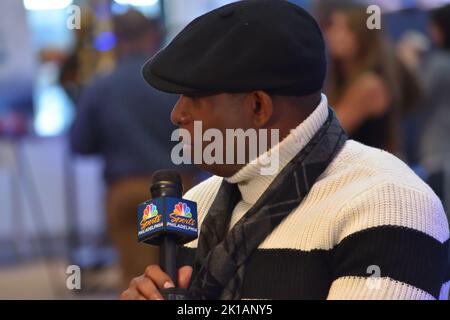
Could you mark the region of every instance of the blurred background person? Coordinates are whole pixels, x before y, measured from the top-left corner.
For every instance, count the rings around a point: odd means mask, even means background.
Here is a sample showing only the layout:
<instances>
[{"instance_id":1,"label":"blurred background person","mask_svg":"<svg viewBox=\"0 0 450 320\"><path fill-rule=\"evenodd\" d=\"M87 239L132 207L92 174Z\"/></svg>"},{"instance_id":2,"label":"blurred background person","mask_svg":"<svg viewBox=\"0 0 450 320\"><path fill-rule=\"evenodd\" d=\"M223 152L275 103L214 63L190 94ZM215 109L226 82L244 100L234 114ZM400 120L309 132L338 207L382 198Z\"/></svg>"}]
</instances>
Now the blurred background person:
<instances>
[{"instance_id":1,"label":"blurred background person","mask_svg":"<svg viewBox=\"0 0 450 320\"><path fill-rule=\"evenodd\" d=\"M136 216L137 204L149 199L149 185L152 173L157 169L171 167L172 162L170 156L171 150L170 137L174 128L170 121L170 112L178 97L159 92L147 87L141 76L140 70L145 61L159 49L162 37L158 21L148 19L140 12L131 9L124 14L114 17L114 31L116 35L118 60L116 68L108 75L96 78L84 91L80 99L79 109L71 131L71 144L74 152L82 154L101 154L105 161L104 177L107 185L106 206L109 233L118 251L124 286L128 284L131 279L149 264L158 263L158 248L137 243L136 226ZM191 185L186 175L183 180L187 189Z\"/></svg>"},{"instance_id":2,"label":"blurred background person","mask_svg":"<svg viewBox=\"0 0 450 320\"><path fill-rule=\"evenodd\" d=\"M426 112L424 112L426 117L420 149L422 162L429 171L434 171L442 168L446 160L450 154L450 144L447 139L450 133L450 64L450 5L435 9L430 12L430 35L435 48L428 58L425 63L424 81L425 85L425 104Z\"/></svg>"},{"instance_id":3,"label":"blurred background person","mask_svg":"<svg viewBox=\"0 0 450 320\"><path fill-rule=\"evenodd\" d=\"M430 42L425 34L418 31L412 30L404 33L399 40L396 46L396 53L399 58L402 62L409 70L412 73L417 77L420 77L422 71L422 67L423 61L426 55L430 49Z\"/></svg>"},{"instance_id":4,"label":"blurred background person","mask_svg":"<svg viewBox=\"0 0 450 320\"><path fill-rule=\"evenodd\" d=\"M97 21L97 18L89 6L83 6L83 13L80 18L80 28L74 30L74 44L70 53L62 61L59 74L59 81L62 87L75 106L78 104L83 88L95 75L108 73L113 69L115 57L113 48L99 48L103 50L98 50L95 45L95 38L100 34L107 35L112 33L108 32L111 28L111 19L105 19L101 22Z\"/></svg>"},{"instance_id":5,"label":"blurred background person","mask_svg":"<svg viewBox=\"0 0 450 320\"><path fill-rule=\"evenodd\" d=\"M403 152L401 122L407 112L412 109L417 101L420 87L413 75L398 59L385 38L381 29L368 29L367 24L368 15L365 6L347 3L334 9L321 21L329 51L329 78L326 90L331 104L335 109L341 122L351 138L367 145L383 149L401 156Z\"/></svg>"},{"instance_id":6,"label":"blurred background person","mask_svg":"<svg viewBox=\"0 0 450 320\"><path fill-rule=\"evenodd\" d=\"M436 193L440 196L447 208L450 203L450 143L449 139L450 135L450 4L430 11L430 33L432 42L435 46L435 50L431 53L425 63L423 79L424 77L425 96L422 117L423 124L420 145L420 156L421 162L429 175L429 183L434 188Z\"/></svg>"}]
</instances>

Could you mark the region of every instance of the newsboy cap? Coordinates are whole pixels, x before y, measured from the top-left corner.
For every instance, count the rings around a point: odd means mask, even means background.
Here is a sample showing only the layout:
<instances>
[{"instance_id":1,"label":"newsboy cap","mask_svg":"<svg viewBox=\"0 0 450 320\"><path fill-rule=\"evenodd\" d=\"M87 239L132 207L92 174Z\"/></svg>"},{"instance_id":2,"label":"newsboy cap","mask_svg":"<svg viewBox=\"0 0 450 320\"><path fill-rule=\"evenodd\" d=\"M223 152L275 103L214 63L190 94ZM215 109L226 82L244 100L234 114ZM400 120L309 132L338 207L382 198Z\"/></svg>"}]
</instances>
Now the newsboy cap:
<instances>
[{"instance_id":1,"label":"newsboy cap","mask_svg":"<svg viewBox=\"0 0 450 320\"><path fill-rule=\"evenodd\" d=\"M221 7L197 18L188 25L164 48L144 64L142 71L143 77L151 86L165 92L189 95L223 93L238 93L263 90L270 94L300 96L319 91L322 87L326 71L326 62L325 47L322 34L318 25L311 15L301 8L284 0L242 0Z\"/></svg>"}]
</instances>

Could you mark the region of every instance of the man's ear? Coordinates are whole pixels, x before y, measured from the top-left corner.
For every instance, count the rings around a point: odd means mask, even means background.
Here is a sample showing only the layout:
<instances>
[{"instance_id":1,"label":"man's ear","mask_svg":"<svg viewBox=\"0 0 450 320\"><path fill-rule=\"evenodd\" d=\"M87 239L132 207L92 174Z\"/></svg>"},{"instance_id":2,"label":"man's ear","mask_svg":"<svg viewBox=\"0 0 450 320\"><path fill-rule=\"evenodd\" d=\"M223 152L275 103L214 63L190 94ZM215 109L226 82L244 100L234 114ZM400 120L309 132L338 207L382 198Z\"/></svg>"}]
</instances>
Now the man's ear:
<instances>
[{"instance_id":1,"label":"man's ear","mask_svg":"<svg viewBox=\"0 0 450 320\"><path fill-rule=\"evenodd\" d=\"M271 118L273 114L273 102L271 97L266 92L262 91L255 91L251 93L252 99L252 115L253 123L255 127L260 128L264 127L268 123Z\"/></svg>"}]
</instances>

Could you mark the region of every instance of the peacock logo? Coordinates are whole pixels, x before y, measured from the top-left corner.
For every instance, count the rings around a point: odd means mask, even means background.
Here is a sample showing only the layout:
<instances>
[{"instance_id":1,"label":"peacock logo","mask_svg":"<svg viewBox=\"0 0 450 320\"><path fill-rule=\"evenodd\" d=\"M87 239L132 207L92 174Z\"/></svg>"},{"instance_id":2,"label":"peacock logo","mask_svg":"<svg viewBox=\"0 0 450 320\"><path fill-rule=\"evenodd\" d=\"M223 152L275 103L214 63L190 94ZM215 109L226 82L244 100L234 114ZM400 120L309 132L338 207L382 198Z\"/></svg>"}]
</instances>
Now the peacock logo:
<instances>
[{"instance_id":1,"label":"peacock logo","mask_svg":"<svg viewBox=\"0 0 450 320\"><path fill-rule=\"evenodd\" d=\"M172 214L186 218L192 218L192 213L190 212L190 208L188 207L186 203L179 202L179 203L175 205L175 208Z\"/></svg>"},{"instance_id":2,"label":"peacock logo","mask_svg":"<svg viewBox=\"0 0 450 320\"><path fill-rule=\"evenodd\" d=\"M156 224L159 223L162 217L158 212L157 206L155 204L151 203L151 204L146 205L145 210L144 208L142 219L140 223L141 229L141 231L146 229L146 228Z\"/></svg>"},{"instance_id":3,"label":"peacock logo","mask_svg":"<svg viewBox=\"0 0 450 320\"><path fill-rule=\"evenodd\" d=\"M158 211L156 205L152 204L150 204L145 207L143 214L144 212L142 219L143 222L151 219L157 216L158 215Z\"/></svg>"}]
</instances>

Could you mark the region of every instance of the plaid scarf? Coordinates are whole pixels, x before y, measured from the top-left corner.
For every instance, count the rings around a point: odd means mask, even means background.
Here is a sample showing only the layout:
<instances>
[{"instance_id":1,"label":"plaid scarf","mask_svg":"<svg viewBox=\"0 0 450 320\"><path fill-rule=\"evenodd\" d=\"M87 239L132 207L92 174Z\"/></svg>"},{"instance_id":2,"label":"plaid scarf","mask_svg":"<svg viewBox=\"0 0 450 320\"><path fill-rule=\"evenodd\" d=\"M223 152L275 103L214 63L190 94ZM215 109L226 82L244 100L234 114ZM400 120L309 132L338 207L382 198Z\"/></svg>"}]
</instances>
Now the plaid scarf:
<instances>
[{"instance_id":1,"label":"plaid scarf","mask_svg":"<svg viewBox=\"0 0 450 320\"><path fill-rule=\"evenodd\" d=\"M333 111L330 107L327 120L309 142L281 171L258 200L234 226L228 233L230 218L234 208L241 198L237 184L231 184L224 179L209 211L202 224L195 257L193 274L189 290L190 297L197 299L221 299L228 300L240 299L245 270L246 261L264 240L294 209L298 207L317 179L324 171L345 143L347 136L338 121Z\"/></svg>"}]
</instances>

